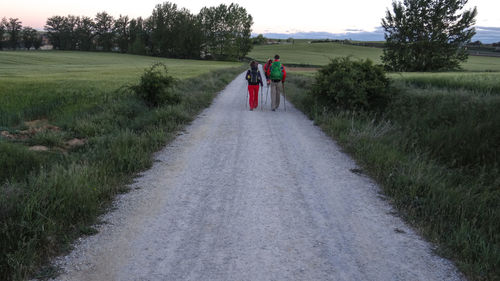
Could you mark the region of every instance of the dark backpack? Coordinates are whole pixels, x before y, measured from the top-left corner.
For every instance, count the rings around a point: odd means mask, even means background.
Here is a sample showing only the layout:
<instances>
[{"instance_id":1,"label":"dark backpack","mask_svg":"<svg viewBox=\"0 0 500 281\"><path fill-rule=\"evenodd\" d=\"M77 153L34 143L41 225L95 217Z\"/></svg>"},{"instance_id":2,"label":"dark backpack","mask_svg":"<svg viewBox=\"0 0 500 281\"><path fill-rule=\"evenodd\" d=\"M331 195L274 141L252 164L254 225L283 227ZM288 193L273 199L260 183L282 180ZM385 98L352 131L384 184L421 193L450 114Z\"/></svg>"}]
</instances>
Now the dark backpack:
<instances>
[{"instance_id":1,"label":"dark backpack","mask_svg":"<svg viewBox=\"0 0 500 281\"><path fill-rule=\"evenodd\" d=\"M259 73L257 69L251 69L250 72L250 77L249 82L253 84L257 84L258 83L258 79Z\"/></svg>"}]
</instances>

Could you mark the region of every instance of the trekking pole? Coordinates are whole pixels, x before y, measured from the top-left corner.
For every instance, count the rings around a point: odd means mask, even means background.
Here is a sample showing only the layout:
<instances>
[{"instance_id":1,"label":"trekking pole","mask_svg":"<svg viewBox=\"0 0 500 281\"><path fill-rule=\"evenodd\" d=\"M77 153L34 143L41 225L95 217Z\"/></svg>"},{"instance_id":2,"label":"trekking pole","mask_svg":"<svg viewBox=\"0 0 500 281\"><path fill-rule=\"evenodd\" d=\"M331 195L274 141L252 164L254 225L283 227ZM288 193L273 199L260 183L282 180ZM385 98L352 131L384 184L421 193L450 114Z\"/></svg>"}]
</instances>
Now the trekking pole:
<instances>
[{"instance_id":1,"label":"trekking pole","mask_svg":"<svg viewBox=\"0 0 500 281\"><path fill-rule=\"evenodd\" d=\"M286 100L285 87L283 82L282 84L283 91L284 101L284 109L286 112Z\"/></svg>"},{"instance_id":2,"label":"trekking pole","mask_svg":"<svg viewBox=\"0 0 500 281\"><path fill-rule=\"evenodd\" d=\"M246 92L245 105L245 109L247 109L249 105L249 91L248 88Z\"/></svg>"},{"instance_id":3,"label":"trekking pole","mask_svg":"<svg viewBox=\"0 0 500 281\"><path fill-rule=\"evenodd\" d=\"M269 84L267 84L266 100L265 104L266 103L267 106L267 101L269 94Z\"/></svg>"},{"instance_id":4,"label":"trekking pole","mask_svg":"<svg viewBox=\"0 0 500 281\"><path fill-rule=\"evenodd\" d=\"M261 96L260 101L261 112L262 110L263 112L263 87L260 87L260 98Z\"/></svg>"}]
</instances>

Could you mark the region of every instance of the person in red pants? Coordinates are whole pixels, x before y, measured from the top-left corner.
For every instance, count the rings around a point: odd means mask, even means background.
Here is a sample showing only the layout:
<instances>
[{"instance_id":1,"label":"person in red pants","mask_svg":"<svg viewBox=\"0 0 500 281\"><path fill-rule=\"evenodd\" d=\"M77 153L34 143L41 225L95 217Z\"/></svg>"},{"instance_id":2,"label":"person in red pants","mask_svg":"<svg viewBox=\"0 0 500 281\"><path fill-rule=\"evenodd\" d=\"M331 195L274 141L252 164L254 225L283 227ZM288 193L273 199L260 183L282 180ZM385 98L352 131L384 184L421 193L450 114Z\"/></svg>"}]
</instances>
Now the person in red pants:
<instances>
[{"instance_id":1,"label":"person in red pants","mask_svg":"<svg viewBox=\"0 0 500 281\"><path fill-rule=\"evenodd\" d=\"M253 111L253 109L258 107L258 103L259 83L261 87L263 84L261 74L259 70L258 69L258 64L256 61L252 61L250 65L250 69L248 70L246 75L246 79L248 82L249 99L249 103L250 111Z\"/></svg>"}]
</instances>

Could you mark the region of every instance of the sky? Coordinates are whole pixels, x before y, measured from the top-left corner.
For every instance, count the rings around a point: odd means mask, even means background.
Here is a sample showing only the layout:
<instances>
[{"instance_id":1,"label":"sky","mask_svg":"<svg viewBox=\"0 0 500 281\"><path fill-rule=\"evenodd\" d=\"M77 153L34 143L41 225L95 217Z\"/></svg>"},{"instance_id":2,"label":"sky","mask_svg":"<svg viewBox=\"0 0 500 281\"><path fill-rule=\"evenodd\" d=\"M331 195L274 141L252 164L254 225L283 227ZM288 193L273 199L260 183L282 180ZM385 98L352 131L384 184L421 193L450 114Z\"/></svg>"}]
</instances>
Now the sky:
<instances>
[{"instance_id":1,"label":"sky","mask_svg":"<svg viewBox=\"0 0 500 281\"><path fill-rule=\"evenodd\" d=\"M176 0L168 2L176 3L178 7L185 8L196 14L203 7L217 6L222 3L227 4L234 2L245 8L254 17L253 33L286 33L309 32L320 32L339 33L357 31L373 31L380 26L381 18L385 16L386 9L391 6L392 0L301 0L297 1L289 0L241 0L237 1L211 0ZM83 1L61 0L47 0L43 1L23 0L0 0L0 17L19 18L24 26L29 26L39 29L43 29L46 19L55 15L70 15L94 17L98 12L105 11L114 16L127 15L132 18L140 16L144 18L150 15L156 4L163 3L163 0L143 0L139 1L109 0L87 0ZM478 7L477 26L500 27L500 1L494 0L469 0L468 7Z\"/></svg>"}]
</instances>

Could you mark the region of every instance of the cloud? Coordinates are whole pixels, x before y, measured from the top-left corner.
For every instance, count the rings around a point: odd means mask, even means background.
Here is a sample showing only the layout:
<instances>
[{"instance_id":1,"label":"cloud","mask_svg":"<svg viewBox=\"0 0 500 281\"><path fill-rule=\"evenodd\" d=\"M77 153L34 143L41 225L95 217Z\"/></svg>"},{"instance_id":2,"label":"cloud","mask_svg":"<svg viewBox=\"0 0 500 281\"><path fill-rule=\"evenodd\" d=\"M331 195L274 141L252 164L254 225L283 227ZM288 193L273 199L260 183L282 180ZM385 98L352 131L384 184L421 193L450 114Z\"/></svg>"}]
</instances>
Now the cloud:
<instances>
[{"instance_id":1,"label":"cloud","mask_svg":"<svg viewBox=\"0 0 500 281\"><path fill-rule=\"evenodd\" d=\"M347 29L344 31L349 32L362 32L365 30L359 29Z\"/></svg>"}]
</instances>

